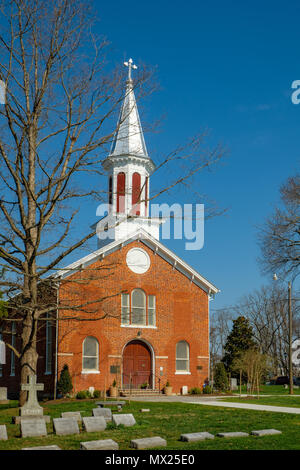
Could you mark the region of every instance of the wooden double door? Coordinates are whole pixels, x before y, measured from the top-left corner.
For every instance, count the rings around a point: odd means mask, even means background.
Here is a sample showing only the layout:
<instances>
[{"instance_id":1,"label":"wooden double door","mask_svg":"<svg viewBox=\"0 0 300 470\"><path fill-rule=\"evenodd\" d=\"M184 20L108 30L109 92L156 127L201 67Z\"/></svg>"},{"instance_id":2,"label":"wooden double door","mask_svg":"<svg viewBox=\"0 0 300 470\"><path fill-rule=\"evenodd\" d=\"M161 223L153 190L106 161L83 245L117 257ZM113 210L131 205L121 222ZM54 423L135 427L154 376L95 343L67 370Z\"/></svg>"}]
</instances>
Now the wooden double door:
<instances>
[{"instance_id":1,"label":"wooden double door","mask_svg":"<svg viewBox=\"0 0 300 470\"><path fill-rule=\"evenodd\" d=\"M149 348L146 344L141 341L137 340L133 340L125 347L123 355L123 388L129 388L131 383L131 388L135 389L146 383L152 388L152 369L151 352Z\"/></svg>"}]
</instances>

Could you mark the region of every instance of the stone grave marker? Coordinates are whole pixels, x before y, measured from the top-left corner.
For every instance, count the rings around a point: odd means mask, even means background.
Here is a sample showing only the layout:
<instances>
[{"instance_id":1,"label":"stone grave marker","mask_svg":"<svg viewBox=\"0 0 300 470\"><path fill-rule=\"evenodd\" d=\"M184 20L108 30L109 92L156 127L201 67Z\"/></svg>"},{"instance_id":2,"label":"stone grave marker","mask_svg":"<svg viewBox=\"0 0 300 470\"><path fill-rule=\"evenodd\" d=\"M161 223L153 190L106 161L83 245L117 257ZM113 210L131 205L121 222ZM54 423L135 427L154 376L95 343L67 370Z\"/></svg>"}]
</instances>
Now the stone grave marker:
<instances>
[{"instance_id":1,"label":"stone grave marker","mask_svg":"<svg viewBox=\"0 0 300 470\"><path fill-rule=\"evenodd\" d=\"M156 437L143 438L131 440L130 446L137 449L147 449L155 447L165 447L167 444L166 440L158 436L154 436Z\"/></svg>"},{"instance_id":2,"label":"stone grave marker","mask_svg":"<svg viewBox=\"0 0 300 470\"><path fill-rule=\"evenodd\" d=\"M97 407L99 408L95 408L91 411L93 411L93 416L97 417L100 416L104 417L106 421L111 421L112 419L112 412L110 408L103 408Z\"/></svg>"},{"instance_id":3,"label":"stone grave marker","mask_svg":"<svg viewBox=\"0 0 300 470\"><path fill-rule=\"evenodd\" d=\"M0 425L0 441L2 440L6 440L8 439L6 425Z\"/></svg>"},{"instance_id":4,"label":"stone grave marker","mask_svg":"<svg viewBox=\"0 0 300 470\"><path fill-rule=\"evenodd\" d=\"M218 433L217 436L220 437L229 438L246 437L250 435L248 433L240 432L227 432L223 433Z\"/></svg>"},{"instance_id":5,"label":"stone grave marker","mask_svg":"<svg viewBox=\"0 0 300 470\"><path fill-rule=\"evenodd\" d=\"M46 436L47 434L46 424L43 418L38 418L40 419L32 419L28 420L24 419L21 419L20 425L21 429L21 436L24 437L31 437Z\"/></svg>"},{"instance_id":6,"label":"stone grave marker","mask_svg":"<svg viewBox=\"0 0 300 470\"><path fill-rule=\"evenodd\" d=\"M94 416L90 417L83 417L83 425L86 432L93 432L102 431L106 429L106 421L104 417L102 416Z\"/></svg>"},{"instance_id":7,"label":"stone grave marker","mask_svg":"<svg viewBox=\"0 0 300 470\"><path fill-rule=\"evenodd\" d=\"M140 412L145 413L146 412L150 412L150 409L140 409Z\"/></svg>"},{"instance_id":8,"label":"stone grave marker","mask_svg":"<svg viewBox=\"0 0 300 470\"><path fill-rule=\"evenodd\" d=\"M180 436L180 440L182 441L191 442L195 442L208 439L214 439L214 435L211 434L207 432L198 432L196 433L191 433L183 434Z\"/></svg>"},{"instance_id":9,"label":"stone grave marker","mask_svg":"<svg viewBox=\"0 0 300 470\"><path fill-rule=\"evenodd\" d=\"M80 443L80 449L83 450L117 450L120 448L119 447L118 443L117 443L111 439L108 439L104 440L98 440L83 442Z\"/></svg>"},{"instance_id":10,"label":"stone grave marker","mask_svg":"<svg viewBox=\"0 0 300 470\"><path fill-rule=\"evenodd\" d=\"M113 423L117 425L117 426L121 424L127 427L135 425L136 423L134 416L131 414L114 414L113 413L112 418Z\"/></svg>"},{"instance_id":11,"label":"stone grave marker","mask_svg":"<svg viewBox=\"0 0 300 470\"><path fill-rule=\"evenodd\" d=\"M80 422L82 421L81 413L78 411L74 411L76 412L62 412L61 414L61 418L73 418Z\"/></svg>"},{"instance_id":12,"label":"stone grave marker","mask_svg":"<svg viewBox=\"0 0 300 470\"><path fill-rule=\"evenodd\" d=\"M272 429L266 429L262 430L256 430L251 432L251 435L258 436L275 435L282 434L282 432L278 430Z\"/></svg>"},{"instance_id":13,"label":"stone grave marker","mask_svg":"<svg viewBox=\"0 0 300 470\"><path fill-rule=\"evenodd\" d=\"M37 398L37 391L41 391L44 390L44 384L36 384L36 375L30 375L29 378L29 384L21 384L21 389L28 391L28 395L26 403L20 408L20 416L43 416L43 408L39 404Z\"/></svg>"},{"instance_id":14,"label":"stone grave marker","mask_svg":"<svg viewBox=\"0 0 300 470\"><path fill-rule=\"evenodd\" d=\"M77 420L73 418L54 418L53 421L54 430L57 435L62 435L79 434L79 428Z\"/></svg>"},{"instance_id":15,"label":"stone grave marker","mask_svg":"<svg viewBox=\"0 0 300 470\"><path fill-rule=\"evenodd\" d=\"M40 446L24 448L20 449L22 450L30 450L28 451L35 450L39 450L37 451L43 450L47 450L45 451L52 450L61 450L61 448L59 446L55 445L50 445L46 446Z\"/></svg>"},{"instance_id":16,"label":"stone grave marker","mask_svg":"<svg viewBox=\"0 0 300 470\"><path fill-rule=\"evenodd\" d=\"M0 403L2 404L6 404L10 401L7 398L7 387L0 387Z\"/></svg>"}]
</instances>

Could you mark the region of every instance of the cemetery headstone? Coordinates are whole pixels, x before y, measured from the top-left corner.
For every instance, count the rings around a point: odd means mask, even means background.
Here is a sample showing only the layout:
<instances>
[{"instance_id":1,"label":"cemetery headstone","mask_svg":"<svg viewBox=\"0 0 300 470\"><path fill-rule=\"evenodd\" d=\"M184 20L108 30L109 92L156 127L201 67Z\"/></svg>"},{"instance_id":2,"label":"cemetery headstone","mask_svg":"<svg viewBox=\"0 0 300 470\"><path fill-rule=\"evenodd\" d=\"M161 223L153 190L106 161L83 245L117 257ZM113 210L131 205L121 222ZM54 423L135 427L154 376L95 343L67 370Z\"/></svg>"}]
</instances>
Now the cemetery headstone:
<instances>
[{"instance_id":1,"label":"cemetery headstone","mask_svg":"<svg viewBox=\"0 0 300 470\"><path fill-rule=\"evenodd\" d=\"M100 408L94 408L93 411L93 416L97 416L96 417L100 416L104 417L106 421L111 421L112 419L112 412L110 408L102 408L98 407Z\"/></svg>"},{"instance_id":2,"label":"cemetery headstone","mask_svg":"<svg viewBox=\"0 0 300 470\"><path fill-rule=\"evenodd\" d=\"M150 412L150 409L140 409L140 412L145 413L146 412Z\"/></svg>"},{"instance_id":3,"label":"cemetery headstone","mask_svg":"<svg viewBox=\"0 0 300 470\"><path fill-rule=\"evenodd\" d=\"M258 436L275 435L282 434L282 432L278 430L272 429L266 429L262 430L256 430L251 432L251 435Z\"/></svg>"},{"instance_id":4,"label":"cemetery headstone","mask_svg":"<svg viewBox=\"0 0 300 470\"><path fill-rule=\"evenodd\" d=\"M102 431L106 429L106 421L104 417L103 416L99 416L97 417L94 416L90 417L83 417L83 425L86 432L93 432Z\"/></svg>"},{"instance_id":5,"label":"cemetery headstone","mask_svg":"<svg viewBox=\"0 0 300 470\"><path fill-rule=\"evenodd\" d=\"M111 439L108 439L104 440L98 440L83 442L80 443L80 449L83 450L117 450L120 448L119 447L118 443L117 443Z\"/></svg>"},{"instance_id":6,"label":"cemetery headstone","mask_svg":"<svg viewBox=\"0 0 300 470\"><path fill-rule=\"evenodd\" d=\"M27 420L22 419L20 423L22 437L31 437L46 436L47 434L46 424L43 418L38 418L40 419Z\"/></svg>"},{"instance_id":7,"label":"cemetery headstone","mask_svg":"<svg viewBox=\"0 0 300 470\"><path fill-rule=\"evenodd\" d=\"M195 442L208 439L214 439L214 435L211 434L207 432L198 432L196 433L192 433L182 434L180 438L181 441L191 442Z\"/></svg>"},{"instance_id":8,"label":"cemetery headstone","mask_svg":"<svg viewBox=\"0 0 300 470\"><path fill-rule=\"evenodd\" d=\"M117 425L117 426L121 424L127 427L135 425L136 423L134 416L131 414L114 414L113 413L112 418L113 423Z\"/></svg>"},{"instance_id":9,"label":"cemetery headstone","mask_svg":"<svg viewBox=\"0 0 300 470\"><path fill-rule=\"evenodd\" d=\"M217 436L220 437L229 438L246 437L250 435L248 433L240 432L227 432L223 433L218 433Z\"/></svg>"},{"instance_id":10,"label":"cemetery headstone","mask_svg":"<svg viewBox=\"0 0 300 470\"><path fill-rule=\"evenodd\" d=\"M147 449L155 447L165 447L167 444L166 440L158 436L154 436L156 437L144 438L143 438L131 440L130 446L137 449Z\"/></svg>"},{"instance_id":11,"label":"cemetery headstone","mask_svg":"<svg viewBox=\"0 0 300 470\"><path fill-rule=\"evenodd\" d=\"M28 395L26 403L20 408L20 416L43 416L43 408L39 404L37 398L37 391L41 391L44 390L44 384L36 384L36 375L30 375L29 378L29 384L21 384L21 389L28 391Z\"/></svg>"},{"instance_id":12,"label":"cemetery headstone","mask_svg":"<svg viewBox=\"0 0 300 470\"><path fill-rule=\"evenodd\" d=\"M58 435L64 435L79 434L79 429L77 420L73 418L54 418L53 420L53 424L55 432Z\"/></svg>"},{"instance_id":13,"label":"cemetery headstone","mask_svg":"<svg viewBox=\"0 0 300 470\"><path fill-rule=\"evenodd\" d=\"M81 413L78 411L74 411L76 412L62 412L61 414L61 418L73 418L80 422L82 421Z\"/></svg>"},{"instance_id":14,"label":"cemetery headstone","mask_svg":"<svg viewBox=\"0 0 300 470\"><path fill-rule=\"evenodd\" d=\"M6 440L8 439L6 425L0 425L0 440Z\"/></svg>"},{"instance_id":15,"label":"cemetery headstone","mask_svg":"<svg viewBox=\"0 0 300 470\"><path fill-rule=\"evenodd\" d=\"M7 387L0 387L0 403L2 404L6 404L10 401L7 398Z\"/></svg>"},{"instance_id":16,"label":"cemetery headstone","mask_svg":"<svg viewBox=\"0 0 300 470\"><path fill-rule=\"evenodd\" d=\"M47 450L45 451L52 450L61 450L61 448L59 446L55 445L51 445L47 446L38 446L34 447L22 448L22 450L30 450L28 451L35 450L39 450L37 451L43 450Z\"/></svg>"}]
</instances>

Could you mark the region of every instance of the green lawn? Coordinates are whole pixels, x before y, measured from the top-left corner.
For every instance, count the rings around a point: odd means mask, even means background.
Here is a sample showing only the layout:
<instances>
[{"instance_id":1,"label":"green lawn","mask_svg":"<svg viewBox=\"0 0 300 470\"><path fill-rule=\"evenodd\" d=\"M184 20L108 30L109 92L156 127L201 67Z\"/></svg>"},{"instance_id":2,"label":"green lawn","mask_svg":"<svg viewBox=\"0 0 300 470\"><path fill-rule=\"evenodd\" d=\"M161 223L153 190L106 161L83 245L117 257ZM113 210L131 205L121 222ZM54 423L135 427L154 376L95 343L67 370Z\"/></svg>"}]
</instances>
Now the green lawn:
<instances>
[{"instance_id":1,"label":"green lawn","mask_svg":"<svg viewBox=\"0 0 300 470\"><path fill-rule=\"evenodd\" d=\"M260 394L265 395L289 395L289 389L285 389L283 385L261 385L260 388ZM294 388L294 394L296 395L300 395L300 388L298 389ZM241 389L243 394L247 393L246 387L244 384ZM238 390L237 390L233 392L235 394L239 394L240 392L238 387Z\"/></svg>"},{"instance_id":2,"label":"green lawn","mask_svg":"<svg viewBox=\"0 0 300 470\"><path fill-rule=\"evenodd\" d=\"M19 426L11 424L11 417L18 415L18 408L0 406L0 424L6 424L9 437L8 441L0 441L0 450L12 450L41 445L57 444L64 450L79 450L81 441L110 438L118 442L121 450L129 450L130 439L159 435L166 439L168 444L167 449L178 450L185 450L204 449L211 450L222 449L227 450L266 449L271 450L300 449L300 416L288 414L263 412L233 409L178 403L152 403L132 402L123 407L123 413L133 413L137 422L135 426L128 428L121 427L113 429L110 425L104 432L90 433L82 432L78 435L64 436L56 436L53 431L52 424L48 425L48 436L41 438L21 438ZM240 431L249 432L256 429L264 429L273 428L281 430L283 434L277 436L255 437L232 439L215 438L214 440L195 443L187 443L179 441L180 433L186 433L206 431L215 435L219 432L230 431ZM59 417L62 411L81 411L82 416L92 416L92 407L96 407L92 399L87 401L71 401L67 403L43 403L45 413L53 417ZM140 413L140 408L150 408L150 413Z\"/></svg>"},{"instance_id":3,"label":"green lawn","mask_svg":"<svg viewBox=\"0 0 300 470\"><path fill-rule=\"evenodd\" d=\"M291 407L296 407L296 408L300 407L300 399L299 395L293 396L286 395L282 396L273 396L267 397L262 395L259 398L255 397L241 397L227 398L221 400L224 401L229 402L244 403L264 405L274 406Z\"/></svg>"}]
</instances>

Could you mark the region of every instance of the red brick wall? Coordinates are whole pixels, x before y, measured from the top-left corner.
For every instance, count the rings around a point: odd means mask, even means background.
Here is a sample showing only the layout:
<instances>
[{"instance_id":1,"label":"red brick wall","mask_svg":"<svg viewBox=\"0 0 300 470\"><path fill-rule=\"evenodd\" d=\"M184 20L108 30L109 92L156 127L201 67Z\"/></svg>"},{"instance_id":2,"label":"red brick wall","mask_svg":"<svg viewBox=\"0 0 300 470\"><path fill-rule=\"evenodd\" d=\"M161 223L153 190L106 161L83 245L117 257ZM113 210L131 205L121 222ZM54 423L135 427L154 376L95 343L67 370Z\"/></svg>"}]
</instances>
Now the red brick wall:
<instances>
[{"instance_id":1,"label":"red brick wall","mask_svg":"<svg viewBox=\"0 0 300 470\"><path fill-rule=\"evenodd\" d=\"M58 375L64 364L68 364L75 391L86 390L90 385L100 390L108 389L115 377L119 381L120 377L110 373L110 365L122 365L122 352L125 345L130 341L137 338L138 331L143 332L139 338L151 345L155 356L155 366L156 388L160 377L162 387L169 380L175 392L179 392L183 385L190 387L201 387L208 377L209 353L208 297L205 292L141 242L132 242L78 273L74 273L62 285L60 291L60 301L63 306L68 302L71 306L79 302L95 302L85 308L93 308L93 313L80 313L70 310L60 310L60 318L75 317L97 318L95 321L77 321L73 319L59 321L58 342ZM132 328L120 326L121 302L121 291L131 292L135 288L142 288L147 295L156 295L156 328ZM82 344L85 336L95 336L99 342L100 374L82 374ZM149 254L152 264L145 274L135 274L126 266L126 253L134 246L139 246ZM188 341L190 348L190 375L180 375L175 373L176 343L181 340ZM112 296L99 304L96 300L106 296ZM160 367L163 367L163 375L160 374Z\"/></svg>"}]
</instances>

